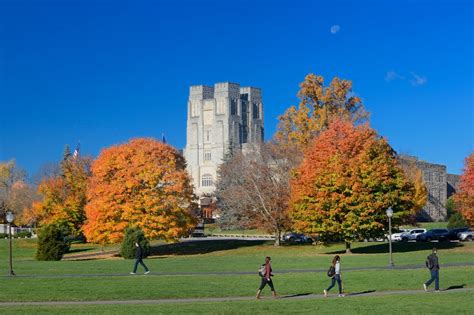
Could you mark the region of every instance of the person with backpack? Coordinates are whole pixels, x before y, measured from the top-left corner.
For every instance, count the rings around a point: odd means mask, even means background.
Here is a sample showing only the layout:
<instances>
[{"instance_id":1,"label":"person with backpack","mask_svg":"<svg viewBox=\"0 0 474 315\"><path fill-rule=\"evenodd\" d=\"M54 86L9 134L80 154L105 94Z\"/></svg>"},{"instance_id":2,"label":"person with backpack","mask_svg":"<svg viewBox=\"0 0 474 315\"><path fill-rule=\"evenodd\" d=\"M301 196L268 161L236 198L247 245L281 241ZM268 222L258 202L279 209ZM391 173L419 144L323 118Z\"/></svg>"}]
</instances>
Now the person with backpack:
<instances>
[{"instance_id":1,"label":"person with backpack","mask_svg":"<svg viewBox=\"0 0 474 315\"><path fill-rule=\"evenodd\" d=\"M270 264L271 259L268 255L265 259L265 264L262 265L259 269L259 274L261 278L261 283L256 295L256 299L260 299L260 294L264 287L268 284L272 292L272 296L275 298L277 297L271 277L273 276L272 271L271 262Z\"/></svg>"},{"instance_id":2,"label":"person with backpack","mask_svg":"<svg viewBox=\"0 0 474 315\"><path fill-rule=\"evenodd\" d=\"M437 249L433 247L432 253L427 258L425 262L426 266L430 271L431 277L427 282L422 285L424 289L426 293L430 284L434 281L435 283L435 292L439 292L439 270L440 268L437 253Z\"/></svg>"},{"instance_id":3,"label":"person with backpack","mask_svg":"<svg viewBox=\"0 0 474 315\"><path fill-rule=\"evenodd\" d=\"M135 275L137 271L138 265L139 264L140 264L144 267L145 271L145 274L149 274L150 272L150 271L144 263L143 260L143 249L139 243L137 242L135 242L136 249L136 253L135 254L136 260L134 266L133 272L130 272L131 275Z\"/></svg>"},{"instance_id":4,"label":"person with backpack","mask_svg":"<svg viewBox=\"0 0 474 315\"><path fill-rule=\"evenodd\" d=\"M344 295L342 292L342 280L341 275L340 260L340 256L336 255L333 259L332 263L327 273L328 276L331 277L331 284L327 289L323 290L325 298L326 297L328 296L328 292L334 287L336 282L338 283L339 295L339 297L343 297Z\"/></svg>"}]
</instances>

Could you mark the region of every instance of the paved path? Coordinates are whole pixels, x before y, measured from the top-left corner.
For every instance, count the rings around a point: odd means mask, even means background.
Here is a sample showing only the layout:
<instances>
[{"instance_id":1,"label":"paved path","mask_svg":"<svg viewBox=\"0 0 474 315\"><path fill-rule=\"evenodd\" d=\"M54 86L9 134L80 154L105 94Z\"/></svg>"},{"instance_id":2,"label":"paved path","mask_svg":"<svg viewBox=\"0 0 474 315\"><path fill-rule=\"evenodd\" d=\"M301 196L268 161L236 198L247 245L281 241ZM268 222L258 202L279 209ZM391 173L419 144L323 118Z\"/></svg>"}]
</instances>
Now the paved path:
<instances>
[{"instance_id":1,"label":"paved path","mask_svg":"<svg viewBox=\"0 0 474 315\"><path fill-rule=\"evenodd\" d=\"M154 304L185 303L208 302L242 301L255 300L255 297L245 296L247 297L220 297L198 298L176 298L166 299L144 300L121 300L89 301L51 301L29 302L0 302L0 307L25 306L61 306L84 305L128 305L133 304L137 305ZM452 292L469 292L474 291L474 288L460 288L458 289L454 289L444 290L440 292L430 292L426 293L422 290L387 291L383 291L377 292L373 290L369 291L352 293L347 294L344 298L352 298L362 296L385 296L394 295L427 294L448 294ZM290 295L278 297L279 299L292 300L315 299L325 299L322 294L305 293L303 294ZM328 298L338 298L337 294L328 295ZM273 299L269 297L265 297L261 299Z\"/></svg>"},{"instance_id":2,"label":"paved path","mask_svg":"<svg viewBox=\"0 0 474 315\"><path fill-rule=\"evenodd\" d=\"M19 274L13 277L16 278L85 278L108 277L119 277L132 276L127 272L125 273L113 273L91 274L46 274L42 275L38 274L27 274L25 275ZM148 276L196 276L215 275L219 276L246 275L256 275L256 271L231 271L187 272L156 272L152 271ZM402 270L421 269L425 269L427 266L421 265L406 265L396 266L392 268L387 266L355 267L345 267L344 271L382 270ZM300 273L327 273L327 268L322 269L294 269L280 270L276 269L274 270L276 274ZM465 262L461 263L447 263L441 265L441 269L449 267L467 267L474 266L474 262ZM2 275L0 278L9 278L12 276L6 275Z\"/></svg>"}]
</instances>

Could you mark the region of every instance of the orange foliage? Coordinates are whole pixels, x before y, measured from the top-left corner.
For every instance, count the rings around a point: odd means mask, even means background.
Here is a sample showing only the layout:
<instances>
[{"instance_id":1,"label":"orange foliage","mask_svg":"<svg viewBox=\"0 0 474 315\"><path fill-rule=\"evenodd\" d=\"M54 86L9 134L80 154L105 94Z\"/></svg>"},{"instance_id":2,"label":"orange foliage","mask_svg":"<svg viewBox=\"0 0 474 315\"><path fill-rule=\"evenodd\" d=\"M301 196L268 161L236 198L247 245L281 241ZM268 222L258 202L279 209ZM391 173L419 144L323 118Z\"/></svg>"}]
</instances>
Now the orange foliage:
<instances>
[{"instance_id":1,"label":"orange foliage","mask_svg":"<svg viewBox=\"0 0 474 315\"><path fill-rule=\"evenodd\" d=\"M381 235L387 223L386 209L391 206L394 211L394 223L398 224L410 217L416 208L412 200L415 193L414 186L405 176L403 171L398 165L394 152L384 139L378 136L376 132L367 125L355 126L349 121L336 119L320 135L306 151L303 162L298 169L296 178L292 182L292 208L290 213L296 230L313 235L318 235L323 239L343 239L348 243L355 239Z\"/></svg>"},{"instance_id":2,"label":"orange foliage","mask_svg":"<svg viewBox=\"0 0 474 315\"><path fill-rule=\"evenodd\" d=\"M471 227L474 228L474 153L473 153L467 157L465 161L464 173L461 176L461 181L459 187L459 192L454 195L454 198L456 205L460 212Z\"/></svg>"},{"instance_id":3,"label":"orange foliage","mask_svg":"<svg viewBox=\"0 0 474 315\"><path fill-rule=\"evenodd\" d=\"M193 190L190 179L185 169L185 162L181 155L172 147L152 139L139 138L122 145L114 146L103 150L92 166L92 176L89 183L88 197L89 201L85 209L87 220L83 228L84 233L89 241L103 244L108 243L116 243L121 241L126 227L133 226L141 228L148 238L162 238L166 240L175 240L187 234L189 229L193 227L196 221L191 212L195 209Z\"/></svg>"}]
</instances>

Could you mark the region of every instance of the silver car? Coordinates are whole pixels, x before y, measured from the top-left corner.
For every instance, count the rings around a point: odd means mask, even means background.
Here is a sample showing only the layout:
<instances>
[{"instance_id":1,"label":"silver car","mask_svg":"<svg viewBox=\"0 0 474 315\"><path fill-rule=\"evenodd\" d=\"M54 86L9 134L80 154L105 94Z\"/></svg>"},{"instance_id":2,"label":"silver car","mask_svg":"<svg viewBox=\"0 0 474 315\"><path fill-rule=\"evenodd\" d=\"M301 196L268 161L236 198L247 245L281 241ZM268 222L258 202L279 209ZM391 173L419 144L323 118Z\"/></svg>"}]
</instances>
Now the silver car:
<instances>
[{"instance_id":1,"label":"silver car","mask_svg":"<svg viewBox=\"0 0 474 315\"><path fill-rule=\"evenodd\" d=\"M406 242L412 240L416 240L417 236L428 231L425 229L418 228L416 229L411 229L407 231L400 236L402 241Z\"/></svg>"},{"instance_id":2,"label":"silver car","mask_svg":"<svg viewBox=\"0 0 474 315\"><path fill-rule=\"evenodd\" d=\"M458 233L458 239L461 241L472 241L474 238L474 232L472 231L465 231L467 232L462 232Z\"/></svg>"}]
</instances>

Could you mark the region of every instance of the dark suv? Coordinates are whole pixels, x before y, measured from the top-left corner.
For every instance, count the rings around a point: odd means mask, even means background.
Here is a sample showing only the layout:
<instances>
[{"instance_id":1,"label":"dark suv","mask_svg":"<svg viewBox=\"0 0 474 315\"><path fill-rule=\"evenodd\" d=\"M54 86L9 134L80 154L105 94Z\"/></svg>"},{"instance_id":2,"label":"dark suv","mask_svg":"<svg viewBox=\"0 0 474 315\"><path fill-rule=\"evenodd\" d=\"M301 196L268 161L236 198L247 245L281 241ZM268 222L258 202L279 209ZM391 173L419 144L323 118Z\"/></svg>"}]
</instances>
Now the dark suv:
<instances>
[{"instance_id":1,"label":"dark suv","mask_svg":"<svg viewBox=\"0 0 474 315\"><path fill-rule=\"evenodd\" d=\"M447 241L449 240L448 235L449 231L446 229L432 229L428 231L417 236L416 241L426 241L428 242L434 240L443 241Z\"/></svg>"},{"instance_id":2,"label":"dark suv","mask_svg":"<svg viewBox=\"0 0 474 315\"><path fill-rule=\"evenodd\" d=\"M466 227L462 228L458 228L450 229L447 236L449 240L459 240L458 235L459 233L469 231L469 227Z\"/></svg>"}]
</instances>

